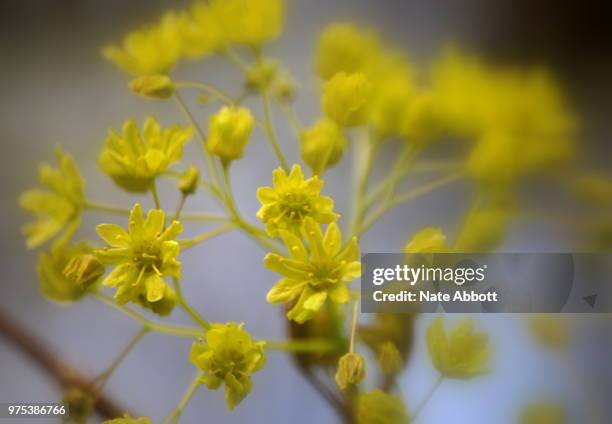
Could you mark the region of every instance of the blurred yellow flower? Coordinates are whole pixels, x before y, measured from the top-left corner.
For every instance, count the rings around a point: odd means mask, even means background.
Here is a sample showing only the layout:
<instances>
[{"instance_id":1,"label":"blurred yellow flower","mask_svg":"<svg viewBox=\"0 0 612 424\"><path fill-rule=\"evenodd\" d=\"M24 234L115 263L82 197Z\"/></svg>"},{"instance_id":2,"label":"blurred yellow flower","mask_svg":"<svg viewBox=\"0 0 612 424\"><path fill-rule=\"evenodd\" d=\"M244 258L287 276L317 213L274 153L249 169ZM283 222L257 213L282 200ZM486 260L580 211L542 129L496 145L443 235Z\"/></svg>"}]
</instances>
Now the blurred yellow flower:
<instances>
[{"instance_id":1,"label":"blurred yellow flower","mask_svg":"<svg viewBox=\"0 0 612 424\"><path fill-rule=\"evenodd\" d=\"M535 314L528 317L529 328L532 334L541 345L552 350L564 351L568 348L571 338L568 318L554 314Z\"/></svg>"},{"instance_id":2,"label":"blurred yellow flower","mask_svg":"<svg viewBox=\"0 0 612 424\"><path fill-rule=\"evenodd\" d=\"M135 120L131 118L123 123L122 134L117 133L114 129L110 129L103 149L100 154L99 163L103 171L107 174L121 187L132 192L143 192L149 190L155 178L181 159L184 144L192 137L192 129L188 127L184 128L177 125L163 129L155 118L149 117L144 122L142 131L140 131Z\"/></svg>"},{"instance_id":3,"label":"blurred yellow flower","mask_svg":"<svg viewBox=\"0 0 612 424\"><path fill-rule=\"evenodd\" d=\"M408 241L404 247L404 253L442 253L447 252L450 250L447 244L447 238L440 228L427 227L418 232Z\"/></svg>"},{"instance_id":4,"label":"blurred yellow flower","mask_svg":"<svg viewBox=\"0 0 612 424\"><path fill-rule=\"evenodd\" d=\"M43 244L57 235L63 230L63 234L56 240L56 244L61 244L67 242L80 224L80 214L85 202L84 183L72 156L66 154L58 147L55 152L59 166L56 170L44 162L39 169L39 181L45 189L29 189L18 198L21 207L35 216L36 221L24 225L22 230L26 238L27 248L34 248Z\"/></svg>"},{"instance_id":5,"label":"blurred yellow flower","mask_svg":"<svg viewBox=\"0 0 612 424\"><path fill-rule=\"evenodd\" d=\"M324 88L322 98L322 108L326 116L333 120L343 127L353 127L366 124L368 116L368 109L372 95L372 85L363 73L355 73L349 74L341 72L336 74L324 84Z\"/></svg>"},{"instance_id":6,"label":"blurred yellow flower","mask_svg":"<svg viewBox=\"0 0 612 424\"><path fill-rule=\"evenodd\" d=\"M44 296L49 299L58 302L71 302L77 300L83 296L91 285L85 285L65 276L64 273L65 268L74 257L91 252L91 248L83 243L72 245L60 245L52 247L50 251L41 253L38 260L37 270L39 278L41 291Z\"/></svg>"},{"instance_id":7,"label":"blurred yellow flower","mask_svg":"<svg viewBox=\"0 0 612 424\"><path fill-rule=\"evenodd\" d=\"M89 253L83 253L73 256L66 265L62 273L67 278L77 284L86 288L98 281L105 272L104 266L93 254Z\"/></svg>"},{"instance_id":8,"label":"blurred yellow flower","mask_svg":"<svg viewBox=\"0 0 612 424\"><path fill-rule=\"evenodd\" d=\"M215 114L210 117L208 129L207 148L211 153L217 156L223 161L228 161L240 159L249 140L255 121L250 111L243 107L224 106Z\"/></svg>"},{"instance_id":9,"label":"blurred yellow flower","mask_svg":"<svg viewBox=\"0 0 612 424\"><path fill-rule=\"evenodd\" d=\"M190 357L191 362L198 368L203 371L202 383L210 389L216 389L225 384L225 397L228 408L231 410L237 405L250 393L252 386L251 378L252 374L262 369L265 363L264 347L265 341L254 342L248 332L243 329L243 324L228 323L224 324L212 324L205 334L204 342L195 342L192 346Z\"/></svg>"},{"instance_id":10,"label":"blurred yellow flower","mask_svg":"<svg viewBox=\"0 0 612 424\"><path fill-rule=\"evenodd\" d=\"M320 77L326 80L330 78L339 72L344 72L351 73L364 71L375 61L379 51L379 46L377 38L372 32L362 30L356 26L348 23L336 23L330 25L323 30L318 40L315 53L316 69Z\"/></svg>"},{"instance_id":11,"label":"blurred yellow flower","mask_svg":"<svg viewBox=\"0 0 612 424\"><path fill-rule=\"evenodd\" d=\"M144 75L136 78L129 83L129 87L134 93L150 99L166 99L171 97L175 91L174 85L171 79L166 75Z\"/></svg>"},{"instance_id":12,"label":"blurred yellow flower","mask_svg":"<svg viewBox=\"0 0 612 424\"><path fill-rule=\"evenodd\" d=\"M565 410L562 404L549 401L540 401L531 403L525 406L520 413L518 422L521 424L564 424L568 422Z\"/></svg>"},{"instance_id":13,"label":"blurred yellow flower","mask_svg":"<svg viewBox=\"0 0 612 424\"><path fill-rule=\"evenodd\" d=\"M473 320L467 319L460 322L449 334L445 331L443 319L439 317L432 322L427 331L427 339L429 354L434 366L444 378L469 379L488 372L491 354L487 334L475 331Z\"/></svg>"},{"instance_id":14,"label":"blurred yellow flower","mask_svg":"<svg viewBox=\"0 0 612 424\"><path fill-rule=\"evenodd\" d=\"M145 417L133 418L131 417L127 414L126 414L122 417L104 421L103 424L152 424L151 418Z\"/></svg>"},{"instance_id":15,"label":"blurred yellow flower","mask_svg":"<svg viewBox=\"0 0 612 424\"><path fill-rule=\"evenodd\" d=\"M176 64L180 57L182 51L181 32L183 21L175 12L170 11L164 14L159 22L129 33L124 38L121 46L108 46L103 48L102 53L105 59L112 62L124 71L136 76L163 74L169 73Z\"/></svg>"},{"instance_id":16,"label":"blurred yellow flower","mask_svg":"<svg viewBox=\"0 0 612 424\"><path fill-rule=\"evenodd\" d=\"M363 357L356 353L350 352L340 357L338 362L337 371L335 375L335 382L341 390L346 390L351 385L357 385L366 377L365 361Z\"/></svg>"},{"instance_id":17,"label":"blurred yellow flower","mask_svg":"<svg viewBox=\"0 0 612 424\"><path fill-rule=\"evenodd\" d=\"M315 175L322 175L326 169L334 165L339 162L347 146L348 142L341 128L332 120L326 118L322 118L309 128L305 129L300 136L301 144L301 156L303 160L312 170Z\"/></svg>"},{"instance_id":18,"label":"blurred yellow flower","mask_svg":"<svg viewBox=\"0 0 612 424\"><path fill-rule=\"evenodd\" d=\"M183 231L183 227L178 221L174 221L165 229L165 213L161 210L150 210L145 221L140 204L135 204L130 214L128 232L116 224L99 224L96 229L99 236L111 246L94 252L103 263L117 265L114 269L103 281L104 286L117 288L115 297L119 303L123 304L129 301L140 303L144 306L162 301L169 298L174 298L174 292L166 283L162 277L171 277L179 279L181 275L181 264L177 259L180 252L179 244L175 239Z\"/></svg>"},{"instance_id":19,"label":"blurred yellow flower","mask_svg":"<svg viewBox=\"0 0 612 424\"><path fill-rule=\"evenodd\" d=\"M219 24L223 31L223 37L226 42L242 44L257 47L276 38L283 29L284 21L284 0L211 0L211 7Z\"/></svg>"},{"instance_id":20,"label":"blurred yellow flower","mask_svg":"<svg viewBox=\"0 0 612 424\"><path fill-rule=\"evenodd\" d=\"M394 375L401 371L404 365L404 362L400 352L393 342L387 341L380 346L377 359L380 366L383 372L388 375Z\"/></svg>"},{"instance_id":21,"label":"blurred yellow flower","mask_svg":"<svg viewBox=\"0 0 612 424\"><path fill-rule=\"evenodd\" d=\"M407 424L410 420L407 410L401 398L397 396L385 393L380 390L376 389L369 392L359 394L357 401L357 424Z\"/></svg>"},{"instance_id":22,"label":"blurred yellow flower","mask_svg":"<svg viewBox=\"0 0 612 424\"><path fill-rule=\"evenodd\" d=\"M267 294L267 300L271 303L292 303L292 307L287 314L287 318L302 323L310 319L323 305L328 298L335 303L346 303L349 299L349 291L346 283L350 282L361 275L361 265L359 261L359 251L357 240L353 237L343 248L341 234L336 223L329 224L324 236L318 223L309 216L304 219L303 233L308 243L308 249L299 237L287 231L281 230L280 234L291 256L287 257L269 252L264 259L265 266L283 276Z\"/></svg>"},{"instance_id":23,"label":"blurred yellow flower","mask_svg":"<svg viewBox=\"0 0 612 424\"><path fill-rule=\"evenodd\" d=\"M455 251L460 252L474 253L491 251L497 248L502 242L506 233L506 229L509 218L509 212L502 209L490 207L484 208L477 208L469 212L462 225L459 231L455 245Z\"/></svg>"},{"instance_id":24,"label":"blurred yellow flower","mask_svg":"<svg viewBox=\"0 0 612 424\"><path fill-rule=\"evenodd\" d=\"M223 41L223 30L215 14L213 2L203 0L199 0L194 2L188 11L184 12L180 15L181 20L180 31L182 39L182 53L189 58L196 59L203 57L212 53L222 47Z\"/></svg>"},{"instance_id":25,"label":"blurred yellow flower","mask_svg":"<svg viewBox=\"0 0 612 424\"><path fill-rule=\"evenodd\" d=\"M271 236L277 236L280 230L289 231L296 235L301 234L301 228L305 218L309 217L322 224L326 224L336 221L340 216L333 211L334 202L331 198L320 194L324 181L314 176L305 180L301 167L296 164L292 168L288 176L283 169L279 168L273 171L273 187L260 187L257 191L257 197L262 206L257 213L257 217L266 224L266 231Z\"/></svg>"}]
</instances>

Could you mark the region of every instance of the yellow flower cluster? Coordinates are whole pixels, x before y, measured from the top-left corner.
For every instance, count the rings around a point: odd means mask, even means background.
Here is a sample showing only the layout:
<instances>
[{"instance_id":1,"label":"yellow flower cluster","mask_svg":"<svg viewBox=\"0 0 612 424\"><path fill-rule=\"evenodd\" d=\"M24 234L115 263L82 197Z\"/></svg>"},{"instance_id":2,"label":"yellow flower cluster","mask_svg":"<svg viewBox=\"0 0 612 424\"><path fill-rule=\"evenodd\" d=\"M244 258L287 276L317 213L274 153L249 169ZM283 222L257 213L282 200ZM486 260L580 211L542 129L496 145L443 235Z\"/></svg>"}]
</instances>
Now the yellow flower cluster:
<instances>
[{"instance_id":1,"label":"yellow flower cluster","mask_svg":"<svg viewBox=\"0 0 612 424\"><path fill-rule=\"evenodd\" d=\"M218 389L221 385L225 385L225 397L227 405L230 410L240 403L250 392L252 387L251 378L252 374L262 369L265 363L264 347L265 342L254 342L249 334L243 328L243 324L227 323L225 324L212 324L205 334L204 342L195 342L192 346L190 357L191 362L204 373L200 381L210 389Z\"/></svg>"},{"instance_id":2,"label":"yellow flower cluster","mask_svg":"<svg viewBox=\"0 0 612 424\"><path fill-rule=\"evenodd\" d=\"M244 149L249 140L250 135L254 125L254 118L248 109L241 107L226 107L210 117L209 124L209 133L207 141L207 147L209 152L217 156L224 162L238 159L242 157Z\"/></svg>"},{"instance_id":3,"label":"yellow flower cluster","mask_svg":"<svg viewBox=\"0 0 612 424\"><path fill-rule=\"evenodd\" d=\"M288 303L292 306L286 317L301 324L312 318L328 299L335 303L345 303L349 301L349 290L346 284L361 276L361 265L359 261L359 250L356 238L352 238L343 248L341 234L336 223L329 224L324 235L319 225L312 217L305 217L303 224L303 235L307 242L307 247L298 236L288 231L281 230L280 235L284 242L290 255L286 257L273 253L268 253L264 259L265 266L283 276L267 294L267 300L271 303Z\"/></svg>"},{"instance_id":4,"label":"yellow flower cluster","mask_svg":"<svg viewBox=\"0 0 612 424\"><path fill-rule=\"evenodd\" d=\"M100 154L99 163L103 171L113 179L116 184L129 191L136 192L144 192L150 190L155 177L163 173L172 165L181 159L184 144L192 137L192 128L184 128L177 125L163 129L155 118L149 116L144 123L141 132L134 119L127 120L123 125L122 134L117 133L114 129L110 130L103 149Z\"/></svg>"},{"instance_id":5,"label":"yellow flower cluster","mask_svg":"<svg viewBox=\"0 0 612 424\"><path fill-rule=\"evenodd\" d=\"M102 263L116 265L115 269L102 281L104 286L118 288L114 296L121 305L129 301L135 302L161 315L168 315L176 304L176 292L164 281L163 277L181 278L181 264L177 259L180 252L179 244L175 239L184 229L178 221L174 221L165 229L165 213L161 210L150 210L145 220L140 204L136 204L130 214L128 232L116 224L100 224L97 228L98 235L111 246L95 251Z\"/></svg>"}]
</instances>

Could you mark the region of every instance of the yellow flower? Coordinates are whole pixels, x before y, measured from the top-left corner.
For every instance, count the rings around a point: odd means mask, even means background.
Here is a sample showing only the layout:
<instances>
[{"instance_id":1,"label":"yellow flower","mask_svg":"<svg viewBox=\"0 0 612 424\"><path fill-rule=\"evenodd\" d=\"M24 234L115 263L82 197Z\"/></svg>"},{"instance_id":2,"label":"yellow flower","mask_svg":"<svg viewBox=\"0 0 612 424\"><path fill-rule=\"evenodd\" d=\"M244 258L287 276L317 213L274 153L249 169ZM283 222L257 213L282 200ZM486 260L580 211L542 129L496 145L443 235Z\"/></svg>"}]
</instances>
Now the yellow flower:
<instances>
[{"instance_id":1,"label":"yellow flower","mask_svg":"<svg viewBox=\"0 0 612 424\"><path fill-rule=\"evenodd\" d=\"M152 424L151 418L145 417L133 418L131 417L127 414L126 414L122 417L104 421L103 424Z\"/></svg>"},{"instance_id":2,"label":"yellow flower","mask_svg":"<svg viewBox=\"0 0 612 424\"><path fill-rule=\"evenodd\" d=\"M174 299L175 295L173 290L168 286L162 277L170 277L179 279L181 275L181 264L177 259L180 252L179 244L175 239L184 229L178 221L174 221L164 230L165 216L163 210L150 210L145 221L141 206L137 203L131 211L129 219L129 231L125 231L122 227L114 224L101 224L96 227L98 235L111 246L95 251L95 253L103 263L116 265L115 269L102 281L105 286L117 288L115 297L119 303L123 304L129 301L141 303L145 307L149 306L153 309L153 304Z\"/></svg>"},{"instance_id":3,"label":"yellow flower","mask_svg":"<svg viewBox=\"0 0 612 424\"><path fill-rule=\"evenodd\" d=\"M102 169L106 173L121 187L132 192L141 192L148 191L155 177L165 172L167 168L181 159L184 144L189 140L192 134L192 128L184 128L177 125L163 129L154 117L150 117L145 120L142 132L138 129L136 121L132 119L125 121L123 125L123 134L118 133L112 129L110 130L99 158L99 163Z\"/></svg>"},{"instance_id":4,"label":"yellow flower","mask_svg":"<svg viewBox=\"0 0 612 424\"><path fill-rule=\"evenodd\" d=\"M323 305L328 298L335 303L346 303L349 299L349 291L346 284L361 275L361 269L357 240L353 237L343 248L341 234L336 223L329 224L324 236L318 223L309 216L304 219L303 233L308 243L308 250L298 236L281 229L280 234L291 256L285 257L269 252L264 259L265 266L283 276L267 294L267 300L271 303L292 303L293 307L287 313L288 318L302 324L311 318Z\"/></svg>"},{"instance_id":5,"label":"yellow flower","mask_svg":"<svg viewBox=\"0 0 612 424\"><path fill-rule=\"evenodd\" d=\"M84 182L72 157L65 153L58 147L55 152L59 165L59 169L53 169L49 164L43 163L39 169L39 180L46 189L29 189L20 196L19 201L21 207L35 216L37 221L23 225L23 232L27 239L26 243L28 248L34 248L43 244L57 235L63 230L63 233L55 243L60 244L68 241L80 224L80 214L85 201Z\"/></svg>"},{"instance_id":6,"label":"yellow flower","mask_svg":"<svg viewBox=\"0 0 612 424\"><path fill-rule=\"evenodd\" d=\"M474 321L467 319L462 321L447 335L442 318L436 318L427 330L427 340L430 357L435 367L443 377L458 379L469 379L488 372L491 353L488 342L488 337L484 334L474 330Z\"/></svg>"},{"instance_id":7,"label":"yellow flower","mask_svg":"<svg viewBox=\"0 0 612 424\"><path fill-rule=\"evenodd\" d=\"M427 227L414 235L406 244L404 248L404 252L409 253L441 253L449 251L449 247L447 245L447 241L446 237L440 228Z\"/></svg>"},{"instance_id":8,"label":"yellow flower","mask_svg":"<svg viewBox=\"0 0 612 424\"><path fill-rule=\"evenodd\" d=\"M326 224L336 221L340 215L333 212L334 203L332 199L326 196L321 196L320 192L323 187L324 181L315 176L305 180L300 166L296 164L292 168L288 176L282 168L273 171L273 187L262 187L257 190L257 197L262 206L257 213L257 217L266 224L266 230L271 237L279 234L279 230L287 230L299 236L302 224L306 217L312 217L317 223Z\"/></svg>"},{"instance_id":9,"label":"yellow flower","mask_svg":"<svg viewBox=\"0 0 612 424\"><path fill-rule=\"evenodd\" d=\"M372 85L363 73L358 73L348 74L344 72L340 72L333 76L330 80L325 83L322 100L322 109L327 116L343 127L355 127L366 123L368 107L371 99L372 89Z\"/></svg>"},{"instance_id":10,"label":"yellow flower","mask_svg":"<svg viewBox=\"0 0 612 424\"><path fill-rule=\"evenodd\" d=\"M167 75L146 75L138 77L129 83L129 88L135 93L144 97L154 99L166 99L171 97L175 91L174 85L171 79Z\"/></svg>"},{"instance_id":11,"label":"yellow flower","mask_svg":"<svg viewBox=\"0 0 612 424\"><path fill-rule=\"evenodd\" d=\"M357 385L365 378L366 374L364 358L360 355L355 353L349 352L341 357L338 362L337 371L335 377L335 382L341 390L345 390L350 385Z\"/></svg>"},{"instance_id":12,"label":"yellow flower","mask_svg":"<svg viewBox=\"0 0 612 424\"><path fill-rule=\"evenodd\" d=\"M284 0L212 0L211 6L223 31L224 39L228 42L248 45L257 47L276 38L283 29L284 19Z\"/></svg>"},{"instance_id":13,"label":"yellow flower","mask_svg":"<svg viewBox=\"0 0 612 424\"><path fill-rule=\"evenodd\" d=\"M312 170L314 174L322 175L325 170L339 162L347 146L348 142L341 128L333 121L326 118L322 118L311 127L305 130L301 135L301 155L303 160Z\"/></svg>"},{"instance_id":14,"label":"yellow flower","mask_svg":"<svg viewBox=\"0 0 612 424\"><path fill-rule=\"evenodd\" d=\"M80 299L86 292L93 282L88 285L83 284L65 276L64 271L66 267L73 258L91 252L91 248L83 243L72 245L60 245L52 247L50 251L41 253L38 260L37 270L39 278L41 291L44 296L49 299L58 302L71 302Z\"/></svg>"},{"instance_id":15,"label":"yellow flower","mask_svg":"<svg viewBox=\"0 0 612 424\"><path fill-rule=\"evenodd\" d=\"M193 165L191 165L181 174L178 183L178 187L183 195L191 195L195 193L198 187L200 174L198 168Z\"/></svg>"},{"instance_id":16,"label":"yellow flower","mask_svg":"<svg viewBox=\"0 0 612 424\"><path fill-rule=\"evenodd\" d=\"M184 55L190 58L195 59L211 54L220 48L223 43L223 30L215 14L214 8L210 1L200 0L193 3L189 11L181 15L181 22L182 24L180 28L182 40L182 51Z\"/></svg>"},{"instance_id":17,"label":"yellow flower","mask_svg":"<svg viewBox=\"0 0 612 424\"><path fill-rule=\"evenodd\" d=\"M405 424L409 422L409 417L404 404L400 397L385 393L380 390L376 389L369 392L361 393L357 399L357 424Z\"/></svg>"},{"instance_id":18,"label":"yellow flower","mask_svg":"<svg viewBox=\"0 0 612 424\"><path fill-rule=\"evenodd\" d=\"M245 84L247 89L257 91L262 91L267 89L277 77L279 65L277 61L263 60L257 62L248 68L245 78Z\"/></svg>"},{"instance_id":19,"label":"yellow flower","mask_svg":"<svg viewBox=\"0 0 612 424\"><path fill-rule=\"evenodd\" d=\"M519 424L564 424L568 422L566 412L562 404L549 401L540 401L538 402L534 402L527 405L523 408L519 416Z\"/></svg>"},{"instance_id":20,"label":"yellow flower","mask_svg":"<svg viewBox=\"0 0 612 424\"><path fill-rule=\"evenodd\" d=\"M504 210L491 207L481 209L475 209L469 212L459 232L455 245L455 250L459 252L486 252L491 251L498 247L502 242L505 236L509 213Z\"/></svg>"},{"instance_id":21,"label":"yellow flower","mask_svg":"<svg viewBox=\"0 0 612 424\"><path fill-rule=\"evenodd\" d=\"M158 23L144 27L139 30L131 32L124 38L121 46L106 46L102 51L104 58L115 64L124 71L136 76L163 74L169 73L176 64L181 54L181 34L180 29L183 21L175 12L166 12Z\"/></svg>"},{"instance_id":22,"label":"yellow flower","mask_svg":"<svg viewBox=\"0 0 612 424\"><path fill-rule=\"evenodd\" d=\"M536 314L528 317L529 327L533 335L543 346L552 350L565 351L568 347L571 339L569 322L565 317L552 314Z\"/></svg>"},{"instance_id":23,"label":"yellow flower","mask_svg":"<svg viewBox=\"0 0 612 424\"><path fill-rule=\"evenodd\" d=\"M254 342L248 332L243 329L243 324L231 323L223 324L212 324L206 332L204 341L193 343L190 355L191 362L203 372L202 383L214 390L225 384L225 397L227 405L230 410L240 403L250 392L252 387L251 378L252 374L262 369L265 363L264 347L265 341Z\"/></svg>"},{"instance_id":24,"label":"yellow flower","mask_svg":"<svg viewBox=\"0 0 612 424\"><path fill-rule=\"evenodd\" d=\"M377 38L374 34L368 31L364 31L354 25L346 23L336 23L325 28L318 40L315 53L316 61L316 69L319 76L325 80L330 78L339 72L345 72L350 73L363 71L374 62L379 51L379 46Z\"/></svg>"},{"instance_id":25,"label":"yellow flower","mask_svg":"<svg viewBox=\"0 0 612 424\"><path fill-rule=\"evenodd\" d=\"M380 348L378 354L378 362L383 372L388 375L393 375L398 373L404 367L404 362L401 354L393 342L387 341Z\"/></svg>"},{"instance_id":26,"label":"yellow flower","mask_svg":"<svg viewBox=\"0 0 612 424\"><path fill-rule=\"evenodd\" d=\"M243 107L234 107L224 106L214 115L209 118L209 132L207 142L207 149L213 154L217 156L224 161L229 161L241 158L250 136L254 125L254 119L249 110Z\"/></svg>"},{"instance_id":27,"label":"yellow flower","mask_svg":"<svg viewBox=\"0 0 612 424\"><path fill-rule=\"evenodd\" d=\"M104 266L92 253L83 253L72 257L62 272L65 277L73 282L86 288L90 286L99 280L105 272Z\"/></svg>"}]
</instances>

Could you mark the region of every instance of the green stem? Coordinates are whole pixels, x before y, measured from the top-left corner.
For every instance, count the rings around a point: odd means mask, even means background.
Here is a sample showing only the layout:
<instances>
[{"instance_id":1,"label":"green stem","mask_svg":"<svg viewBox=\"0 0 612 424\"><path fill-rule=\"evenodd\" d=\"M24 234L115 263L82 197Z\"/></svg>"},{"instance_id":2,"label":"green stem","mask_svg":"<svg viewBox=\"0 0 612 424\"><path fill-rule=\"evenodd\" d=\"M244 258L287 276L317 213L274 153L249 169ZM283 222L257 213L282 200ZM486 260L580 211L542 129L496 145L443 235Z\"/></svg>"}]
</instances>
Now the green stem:
<instances>
[{"instance_id":1,"label":"green stem","mask_svg":"<svg viewBox=\"0 0 612 424\"><path fill-rule=\"evenodd\" d=\"M300 138L303 131L303 125L299 119L292 104L281 103L279 106L288 124L297 140L300 141Z\"/></svg>"},{"instance_id":2,"label":"green stem","mask_svg":"<svg viewBox=\"0 0 612 424\"><path fill-rule=\"evenodd\" d=\"M421 412L431 399L440 386L444 380L444 376L440 375L433 386L428 392L425 397L417 407L414 412L411 418L410 422L414 423Z\"/></svg>"},{"instance_id":3,"label":"green stem","mask_svg":"<svg viewBox=\"0 0 612 424\"><path fill-rule=\"evenodd\" d=\"M182 249L188 249L193 247L201 243L211 239L215 237L230 231L236 228L236 225L232 223L228 223L212 230L205 232L197 236L190 239L184 240L180 240L179 242Z\"/></svg>"},{"instance_id":4,"label":"green stem","mask_svg":"<svg viewBox=\"0 0 612 424\"><path fill-rule=\"evenodd\" d=\"M317 352L320 353L337 351L339 348L337 341L330 339L296 339L292 340L273 341L267 339L265 348L271 350L275 350L288 352L301 353Z\"/></svg>"},{"instance_id":5,"label":"green stem","mask_svg":"<svg viewBox=\"0 0 612 424\"><path fill-rule=\"evenodd\" d=\"M151 192L153 196L155 207L156 209L160 210L162 209L161 204L159 197L155 180L153 180L153 182L151 186Z\"/></svg>"},{"instance_id":6,"label":"green stem","mask_svg":"<svg viewBox=\"0 0 612 424\"><path fill-rule=\"evenodd\" d=\"M234 99L220 89L209 84L204 83L200 82L184 81L179 81L174 83L177 88L195 88L199 90L203 91L211 95L229 106L233 105L236 103Z\"/></svg>"},{"instance_id":7,"label":"green stem","mask_svg":"<svg viewBox=\"0 0 612 424\"><path fill-rule=\"evenodd\" d=\"M179 221L183 209L186 202L187 196L186 194L182 193L180 198L174 215L174 219L175 221Z\"/></svg>"},{"instance_id":8,"label":"green stem","mask_svg":"<svg viewBox=\"0 0 612 424\"><path fill-rule=\"evenodd\" d=\"M139 314L124 306L119 304L113 299L101 293L92 293L92 296L101 302L117 310L126 315L144 327L152 331L179 337L183 337L196 338L202 336L202 330L200 329L157 323Z\"/></svg>"},{"instance_id":9,"label":"green stem","mask_svg":"<svg viewBox=\"0 0 612 424\"><path fill-rule=\"evenodd\" d=\"M355 199L354 214L350 234L358 234L358 231L362 224L367 207L365 200L367 193L368 181L372 171L375 158L378 151L379 142L373 139L368 132L368 136L361 140L357 147L357 157L355 161L358 167L357 176L357 183ZM364 165L359 167L361 160L364 160Z\"/></svg>"},{"instance_id":10,"label":"green stem","mask_svg":"<svg viewBox=\"0 0 612 424\"><path fill-rule=\"evenodd\" d=\"M84 209L95 211L110 213L116 215L129 216L131 210L118 206L110 205L89 200L85 200Z\"/></svg>"},{"instance_id":11,"label":"green stem","mask_svg":"<svg viewBox=\"0 0 612 424\"><path fill-rule=\"evenodd\" d=\"M128 344L119 354L109 367L102 373L97 377L96 382L98 385L96 390L101 391L110 377L127 356L140 341L150 330L147 326L143 326L137 334L132 338Z\"/></svg>"},{"instance_id":12,"label":"green stem","mask_svg":"<svg viewBox=\"0 0 612 424\"><path fill-rule=\"evenodd\" d=\"M283 169L287 172L289 172L289 168L288 163L281 150L279 142L272 123L272 119L271 104L268 93L264 90L262 90L261 95L264 111L264 128L273 151L279 163Z\"/></svg>"},{"instance_id":13,"label":"green stem","mask_svg":"<svg viewBox=\"0 0 612 424\"><path fill-rule=\"evenodd\" d=\"M430 182L422 186L416 188L412 190L399 194L394 198L392 204L394 205L398 205L409 201L424 194L426 194L438 188L457 180L463 176L463 173L459 172L441 177Z\"/></svg>"},{"instance_id":14,"label":"green stem","mask_svg":"<svg viewBox=\"0 0 612 424\"><path fill-rule=\"evenodd\" d=\"M177 295L177 302L181 307L186 314L196 323L200 325L205 330L209 328L210 326L209 322L202 318L200 314L187 302L182 293L182 289L177 279L175 277L173 280L174 285Z\"/></svg>"},{"instance_id":15,"label":"green stem","mask_svg":"<svg viewBox=\"0 0 612 424\"><path fill-rule=\"evenodd\" d=\"M177 406L168 417L163 424L178 423L180 416L191 399L201 384L201 379L203 374L200 370L194 378L185 392L182 398Z\"/></svg>"},{"instance_id":16,"label":"green stem","mask_svg":"<svg viewBox=\"0 0 612 424\"><path fill-rule=\"evenodd\" d=\"M358 307L358 303L359 302L355 301L353 306L352 315L351 329L350 336L349 348L349 352L353 354L355 346L356 331L357 325Z\"/></svg>"},{"instance_id":17,"label":"green stem","mask_svg":"<svg viewBox=\"0 0 612 424\"><path fill-rule=\"evenodd\" d=\"M221 53L235 66L243 73L246 74L249 72L249 66L235 51L231 46L227 45L223 49Z\"/></svg>"},{"instance_id":18,"label":"green stem","mask_svg":"<svg viewBox=\"0 0 612 424\"><path fill-rule=\"evenodd\" d=\"M226 216L221 214L207 213L182 213L180 218L184 221L205 222L225 222L230 219Z\"/></svg>"}]
</instances>

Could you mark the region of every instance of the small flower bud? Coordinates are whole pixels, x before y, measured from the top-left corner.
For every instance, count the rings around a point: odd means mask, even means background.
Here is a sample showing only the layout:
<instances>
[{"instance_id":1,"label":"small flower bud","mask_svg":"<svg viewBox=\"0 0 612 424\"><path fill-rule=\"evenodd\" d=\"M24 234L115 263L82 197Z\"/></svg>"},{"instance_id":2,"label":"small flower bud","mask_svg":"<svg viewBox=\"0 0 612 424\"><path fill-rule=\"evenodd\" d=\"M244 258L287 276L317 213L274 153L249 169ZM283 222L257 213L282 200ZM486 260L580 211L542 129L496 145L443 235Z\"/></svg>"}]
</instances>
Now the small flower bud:
<instances>
[{"instance_id":1,"label":"small flower bud","mask_svg":"<svg viewBox=\"0 0 612 424\"><path fill-rule=\"evenodd\" d=\"M105 272L105 267L93 254L81 254L70 259L63 271L63 275L68 279L86 288L87 287L95 283Z\"/></svg>"},{"instance_id":2,"label":"small flower bud","mask_svg":"<svg viewBox=\"0 0 612 424\"><path fill-rule=\"evenodd\" d=\"M178 183L178 187L184 196L194 194L198 186L199 180L199 171L197 167L191 165L181 174Z\"/></svg>"},{"instance_id":3,"label":"small flower bud","mask_svg":"<svg viewBox=\"0 0 612 424\"><path fill-rule=\"evenodd\" d=\"M336 383L340 389L345 390L350 385L359 384L364 379L366 374L365 369L365 363L363 357L358 354L350 352L341 357L338 362L338 368L335 377Z\"/></svg>"},{"instance_id":4,"label":"small flower bud","mask_svg":"<svg viewBox=\"0 0 612 424\"><path fill-rule=\"evenodd\" d=\"M344 72L338 73L325 84L322 101L322 108L326 115L338 123L341 127L353 127L361 125L365 123L367 119L367 108L371 99L372 87L370 83L363 73L358 73L348 74Z\"/></svg>"},{"instance_id":5,"label":"small flower bud","mask_svg":"<svg viewBox=\"0 0 612 424\"><path fill-rule=\"evenodd\" d=\"M325 169L339 162L347 145L347 141L340 127L334 121L324 118L315 123L311 128L304 131L301 136L301 153L303 161L310 166L315 174L321 175Z\"/></svg>"},{"instance_id":6,"label":"small flower bud","mask_svg":"<svg viewBox=\"0 0 612 424\"><path fill-rule=\"evenodd\" d=\"M241 107L230 107L226 106L210 118L209 123L209 134L207 142L207 148L213 154L219 157L224 161L229 161L241 158L245 147L249 140L250 135L254 125L254 118L248 109Z\"/></svg>"},{"instance_id":7,"label":"small flower bud","mask_svg":"<svg viewBox=\"0 0 612 424\"><path fill-rule=\"evenodd\" d=\"M295 98L297 94L298 88L296 84L290 77L286 76L282 76L277 79L273 85L272 90L272 94L277 101L281 103L288 103L292 102Z\"/></svg>"},{"instance_id":8,"label":"small flower bud","mask_svg":"<svg viewBox=\"0 0 612 424\"><path fill-rule=\"evenodd\" d=\"M257 63L249 68L246 74L245 84L247 89L256 91L266 90L274 80L277 74L278 64L273 61L263 61Z\"/></svg>"},{"instance_id":9,"label":"small flower bud","mask_svg":"<svg viewBox=\"0 0 612 424\"><path fill-rule=\"evenodd\" d=\"M129 83L129 87L134 93L147 98L156 99L166 99L172 96L175 90L172 80L167 75L144 75L146 76L141 76L133 80Z\"/></svg>"},{"instance_id":10,"label":"small flower bud","mask_svg":"<svg viewBox=\"0 0 612 424\"><path fill-rule=\"evenodd\" d=\"M403 361L400 353L395 345L391 342L385 342L380 348L378 357L378 361L383 372L388 375L393 375L398 373L403 367Z\"/></svg>"}]
</instances>

